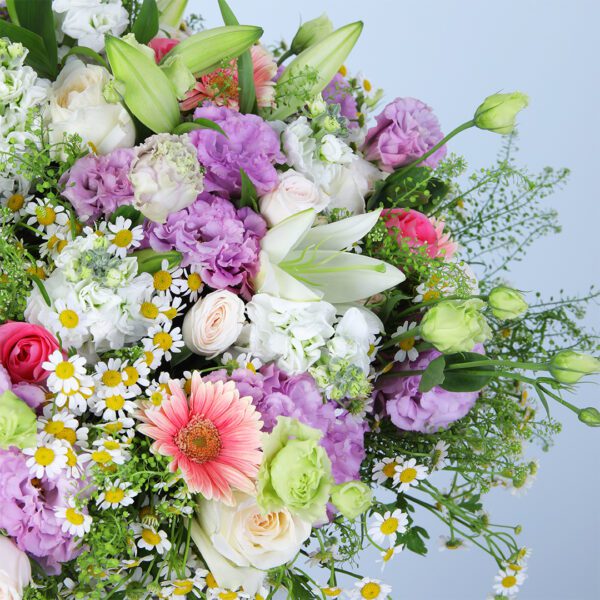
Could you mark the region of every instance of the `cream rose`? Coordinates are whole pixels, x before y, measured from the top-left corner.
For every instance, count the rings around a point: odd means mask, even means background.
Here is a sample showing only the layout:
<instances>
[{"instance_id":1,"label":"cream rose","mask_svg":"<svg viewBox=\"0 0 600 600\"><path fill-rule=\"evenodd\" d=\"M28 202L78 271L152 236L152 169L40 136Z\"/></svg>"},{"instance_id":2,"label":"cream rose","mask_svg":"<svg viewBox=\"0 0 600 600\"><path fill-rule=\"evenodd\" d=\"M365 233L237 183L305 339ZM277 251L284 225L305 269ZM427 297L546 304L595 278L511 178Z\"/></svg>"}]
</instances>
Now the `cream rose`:
<instances>
[{"instance_id":1,"label":"cream rose","mask_svg":"<svg viewBox=\"0 0 600 600\"><path fill-rule=\"evenodd\" d=\"M245 322L244 314L245 306L238 296L226 290L217 290L200 299L186 314L183 325L183 337L186 345L192 352L204 356L213 357L223 352L237 341Z\"/></svg>"},{"instance_id":2,"label":"cream rose","mask_svg":"<svg viewBox=\"0 0 600 600\"><path fill-rule=\"evenodd\" d=\"M135 143L135 127L132 119L122 104L107 102L103 94L104 87L111 79L109 72L103 67L95 65L87 65L78 59L72 59L67 63L50 89L49 104L46 117L50 125L50 143L58 143L62 141L65 134L80 134L84 143L91 143L99 154L106 154L117 148L124 147L132 147Z\"/></svg>"},{"instance_id":3,"label":"cream rose","mask_svg":"<svg viewBox=\"0 0 600 600\"><path fill-rule=\"evenodd\" d=\"M26 554L19 549L9 538L0 535L0 556L2 560L0 564L0 600L21 600L24 589L28 586L31 580L31 569L29 560Z\"/></svg>"},{"instance_id":4,"label":"cream rose","mask_svg":"<svg viewBox=\"0 0 600 600\"><path fill-rule=\"evenodd\" d=\"M213 501L201 501L197 510L197 519L192 530L192 536L199 548L209 568L220 586L233 589L243 585L246 592L255 593L250 587L259 586L263 571L282 565L292 560L311 533L311 524L293 515L285 508L278 511L264 514L254 497L238 492L235 496L235 506L227 506L222 503ZM212 549L205 554L207 544Z\"/></svg>"},{"instance_id":5,"label":"cream rose","mask_svg":"<svg viewBox=\"0 0 600 600\"><path fill-rule=\"evenodd\" d=\"M279 175L279 183L275 189L261 198L259 202L261 213L271 228L291 215L311 208L318 212L324 209L329 202L329 198L321 192L317 185L293 169L291 169Z\"/></svg>"}]
</instances>

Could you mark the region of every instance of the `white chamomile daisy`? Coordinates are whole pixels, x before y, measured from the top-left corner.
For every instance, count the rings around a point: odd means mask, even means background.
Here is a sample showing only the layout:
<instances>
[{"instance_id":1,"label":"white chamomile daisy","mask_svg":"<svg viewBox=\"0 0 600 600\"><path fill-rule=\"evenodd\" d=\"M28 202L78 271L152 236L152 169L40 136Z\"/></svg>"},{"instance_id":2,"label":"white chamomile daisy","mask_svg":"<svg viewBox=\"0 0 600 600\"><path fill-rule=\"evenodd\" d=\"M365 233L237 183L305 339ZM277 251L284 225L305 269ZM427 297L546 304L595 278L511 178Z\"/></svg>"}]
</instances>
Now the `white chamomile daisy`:
<instances>
[{"instance_id":1,"label":"white chamomile daisy","mask_svg":"<svg viewBox=\"0 0 600 600\"><path fill-rule=\"evenodd\" d=\"M89 429L86 427L79 427L79 423L73 414L65 410L51 414L52 408L49 404L44 411L44 416L38 420L38 427L42 439L56 439L66 441L72 446L76 444L81 445L86 445Z\"/></svg>"},{"instance_id":2,"label":"white chamomile daisy","mask_svg":"<svg viewBox=\"0 0 600 600\"><path fill-rule=\"evenodd\" d=\"M165 372L161 372L157 380L153 380L146 390L146 394L154 407L160 406L167 397L170 392L168 383L171 379L170 375Z\"/></svg>"},{"instance_id":3,"label":"white chamomile daisy","mask_svg":"<svg viewBox=\"0 0 600 600\"><path fill-rule=\"evenodd\" d=\"M108 250L121 258L125 258L128 252L138 247L144 236L142 226L131 227L133 222L129 219L126 219L122 216L118 216L114 223L108 223L108 229L106 236L110 243Z\"/></svg>"},{"instance_id":4,"label":"white chamomile daisy","mask_svg":"<svg viewBox=\"0 0 600 600\"><path fill-rule=\"evenodd\" d=\"M72 447L67 447L66 456L67 460L66 467L66 471L69 477L73 479L80 479L83 475L85 471L85 465L90 459L89 454L79 453L75 452Z\"/></svg>"},{"instance_id":5,"label":"white chamomile daisy","mask_svg":"<svg viewBox=\"0 0 600 600\"><path fill-rule=\"evenodd\" d=\"M187 594L191 594L195 591L199 592L203 590L205 586L205 581L204 576L207 572L199 568L194 574L194 576L182 579L173 579L164 583L162 589L167 598L173 597L182 598L187 598Z\"/></svg>"},{"instance_id":6,"label":"white chamomile daisy","mask_svg":"<svg viewBox=\"0 0 600 600\"><path fill-rule=\"evenodd\" d=\"M235 368L244 368L253 372L256 373L263 365L262 361L257 357L253 357L251 353L241 353L234 355L229 352L225 352L221 359L221 364L228 366L235 366Z\"/></svg>"},{"instance_id":7,"label":"white chamomile daisy","mask_svg":"<svg viewBox=\"0 0 600 600\"><path fill-rule=\"evenodd\" d=\"M31 216L27 219L27 224L38 229L51 233L56 230L59 226L63 226L67 225L69 218L67 213L62 205L58 204L52 204L48 199L38 199L28 203L26 207L25 212Z\"/></svg>"},{"instance_id":8,"label":"white chamomile daisy","mask_svg":"<svg viewBox=\"0 0 600 600\"><path fill-rule=\"evenodd\" d=\"M65 360L60 350L55 350L41 366L50 373L47 382L48 388L53 392L68 392L78 390L81 384L81 380L87 378L85 368L86 362L85 358L75 355Z\"/></svg>"},{"instance_id":9,"label":"white chamomile daisy","mask_svg":"<svg viewBox=\"0 0 600 600\"><path fill-rule=\"evenodd\" d=\"M142 343L144 350L143 358L145 363L151 370L155 370L159 367L164 356L164 353L151 339L145 338L142 341Z\"/></svg>"},{"instance_id":10,"label":"white chamomile daisy","mask_svg":"<svg viewBox=\"0 0 600 600\"><path fill-rule=\"evenodd\" d=\"M127 396L126 388L124 383L123 370L124 365L122 360L117 358L109 358L108 362L101 362L97 363L94 377L96 381L96 392L99 397L107 397L120 395Z\"/></svg>"},{"instance_id":11,"label":"white chamomile daisy","mask_svg":"<svg viewBox=\"0 0 600 600\"><path fill-rule=\"evenodd\" d=\"M465 540L456 537L440 536L438 539L438 551L453 550L462 550L468 548L468 544Z\"/></svg>"},{"instance_id":12,"label":"white chamomile daisy","mask_svg":"<svg viewBox=\"0 0 600 600\"><path fill-rule=\"evenodd\" d=\"M149 384L148 376L150 372L150 368L146 364L144 359L140 358L130 365L125 366L123 369L123 381L128 393L136 396L142 393L142 387L146 388Z\"/></svg>"},{"instance_id":13,"label":"white chamomile daisy","mask_svg":"<svg viewBox=\"0 0 600 600\"><path fill-rule=\"evenodd\" d=\"M94 387L92 376L85 376L80 379L80 387L76 390L72 390L68 392L62 391L56 393L55 400L56 406L65 408L77 415L81 415L87 410L90 399L93 395Z\"/></svg>"},{"instance_id":14,"label":"white chamomile daisy","mask_svg":"<svg viewBox=\"0 0 600 600\"><path fill-rule=\"evenodd\" d=\"M512 571L501 571L495 577L496 582L493 587L495 593L502 596L514 596L519 590L519 586L521 586L526 579L526 575L523 573L519 573Z\"/></svg>"},{"instance_id":15,"label":"white chamomile daisy","mask_svg":"<svg viewBox=\"0 0 600 600\"><path fill-rule=\"evenodd\" d=\"M87 321L87 317L84 310L74 297L71 296L66 299L58 299L54 301L54 310L50 313L51 329L60 336L64 348L73 347L79 348L84 342L88 336Z\"/></svg>"},{"instance_id":16,"label":"white chamomile daisy","mask_svg":"<svg viewBox=\"0 0 600 600\"><path fill-rule=\"evenodd\" d=\"M166 305L165 307L161 308L161 314L164 320L172 321L182 314L184 307L183 301L181 297L176 296L171 299Z\"/></svg>"},{"instance_id":17,"label":"white chamomile daisy","mask_svg":"<svg viewBox=\"0 0 600 600\"><path fill-rule=\"evenodd\" d=\"M369 534L376 543L381 544L386 541L389 542L390 546L394 546L396 542L396 536L405 532L407 528L408 516L399 509L397 509L392 512L388 511L383 515L376 513L373 514L373 522L369 529Z\"/></svg>"},{"instance_id":18,"label":"white chamomile daisy","mask_svg":"<svg viewBox=\"0 0 600 600\"><path fill-rule=\"evenodd\" d=\"M363 600L384 600L390 595L392 590L391 586L387 585L376 579L364 578L355 584L355 588L352 592L351 598Z\"/></svg>"},{"instance_id":19,"label":"white chamomile daisy","mask_svg":"<svg viewBox=\"0 0 600 600\"><path fill-rule=\"evenodd\" d=\"M121 419L115 420L111 422L105 423L102 426L105 432L112 436L120 435L130 430L135 426L135 422L133 418L126 417Z\"/></svg>"},{"instance_id":20,"label":"white chamomile daisy","mask_svg":"<svg viewBox=\"0 0 600 600\"><path fill-rule=\"evenodd\" d=\"M403 551L404 547L403 543L398 545L391 547L384 551L380 552L380 559L377 560L378 563L381 563L382 567L381 569L383 573L383 571L388 562L392 560L394 556L395 556Z\"/></svg>"},{"instance_id":21,"label":"white chamomile daisy","mask_svg":"<svg viewBox=\"0 0 600 600\"><path fill-rule=\"evenodd\" d=\"M132 527L137 540L137 544L139 548L151 551L155 551L162 555L168 551L171 547L171 543L168 539L167 534L162 530L157 530L151 527L142 524L134 523Z\"/></svg>"},{"instance_id":22,"label":"white chamomile daisy","mask_svg":"<svg viewBox=\"0 0 600 600\"><path fill-rule=\"evenodd\" d=\"M67 445L59 440L48 440L42 442L36 447L23 449L23 453L29 457L26 462L26 464L33 476L41 479L44 475L51 478L59 474L67 465Z\"/></svg>"},{"instance_id":23,"label":"white chamomile daisy","mask_svg":"<svg viewBox=\"0 0 600 600\"><path fill-rule=\"evenodd\" d=\"M27 213L26 209L33 197L31 196L25 197L22 193L16 192L6 198L1 204L10 210L12 214L12 220L17 221L19 218Z\"/></svg>"},{"instance_id":24,"label":"white chamomile daisy","mask_svg":"<svg viewBox=\"0 0 600 600\"><path fill-rule=\"evenodd\" d=\"M315 598L320 598L324 596L327 598L341 598L344 591L342 588L335 586L321 586L323 587L314 588L313 591Z\"/></svg>"},{"instance_id":25,"label":"white chamomile daisy","mask_svg":"<svg viewBox=\"0 0 600 600\"><path fill-rule=\"evenodd\" d=\"M425 466L417 464L416 459L412 458L395 467L397 468L394 477L394 483L398 488L398 492L404 492L409 490L411 486L413 486L417 484L419 480L426 479L428 472Z\"/></svg>"},{"instance_id":26,"label":"white chamomile daisy","mask_svg":"<svg viewBox=\"0 0 600 600\"><path fill-rule=\"evenodd\" d=\"M91 516L76 507L73 498L70 498L66 506L58 508L56 512L57 517L63 521L61 527L62 531L71 535L79 537L83 537L86 533L90 531L92 520Z\"/></svg>"},{"instance_id":27,"label":"white chamomile daisy","mask_svg":"<svg viewBox=\"0 0 600 600\"><path fill-rule=\"evenodd\" d=\"M395 362L413 361L417 359L419 355L419 353L415 346L416 341L420 339L420 337L416 335L410 337L406 337L400 340L397 344L399 348L394 357ZM398 328L392 336L393 338L406 333L415 328L417 325L416 321L405 321L403 325L399 326Z\"/></svg>"},{"instance_id":28,"label":"white chamomile daisy","mask_svg":"<svg viewBox=\"0 0 600 600\"><path fill-rule=\"evenodd\" d=\"M93 409L94 414L101 416L103 420L109 421L113 421L119 418L123 418L128 414L133 414L136 409L136 403L127 398L122 394L114 394L109 396L97 398L93 403Z\"/></svg>"},{"instance_id":29,"label":"white chamomile daisy","mask_svg":"<svg viewBox=\"0 0 600 600\"><path fill-rule=\"evenodd\" d=\"M130 457L127 448L131 441L131 437L120 440L110 437L103 437L93 442L93 446L100 450L106 451L114 455L123 455L126 459Z\"/></svg>"},{"instance_id":30,"label":"white chamomile daisy","mask_svg":"<svg viewBox=\"0 0 600 600\"><path fill-rule=\"evenodd\" d=\"M96 447L88 452L89 460L101 468L108 467L113 463L119 465L123 464L126 459L126 454L121 450L112 450L101 447Z\"/></svg>"},{"instance_id":31,"label":"white chamomile daisy","mask_svg":"<svg viewBox=\"0 0 600 600\"><path fill-rule=\"evenodd\" d=\"M443 468L446 464L446 460L448 456L448 452L449 446L445 441L439 440L435 445L432 451L431 456L431 470L439 470Z\"/></svg>"},{"instance_id":32,"label":"white chamomile daisy","mask_svg":"<svg viewBox=\"0 0 600 600\"><path fill-rule=\"evenodd\" d=\"M201 267L198 265L192 265L183 271L183 283L181 284L179 293L184 296L187 296L190 303L196 302L203 288L203 281L200 273Z\"/></svg>"},{"instance_id":33,"label":"white chamomile daisy","mask_svg":"<svg viewBox=\"0 0 600 600\"><path fill-rule=\"evenodd\" d=\"M154 323L155 322L163 322L168 319L165 313L169 310L170 302L170 298L164 295L153 294L146 300L141 303L139 308L139 312L143 318Z\"/></svg>"},{"instance_id":34,"label":"white chamomile daisy","mask_svg":"<svg viewBox=\"0 0 600 600\"><path fill-rule=\"evenodd\" d=\"M166 360L170 361L173 353L179 353L184 345L180 328L178 327L173 328L171 322L161 324L151 327L148 333L148 337L164 354Z\"/></svg>"},{"instance_id":35,"label":"white chamomile daisy","mask_svg":"<svg viewBox=\"0 0 600 600\"><path fill-rule=\"evenodd\" d=\"M60 254L72 239L71 230L65 227L60 227L51 232L46 233L43 238L44 241L40 244L39 248L40 256L43 258L50 257L55 258Z\"/></svg>"},{"instance_id":36,"label":"white chamomile daisy","mask_svg":"<svg viewBox=\"0 0 600 600\"><path fill-rule=\"evenodd\" d=\"M153 287L156 292L170 297L178 294L180 289L184 283L183 277L183 269L176 266L169 269L169 263L166 259L162 261L160 269L153 274Z\"/></svg>"},{"instance_id":37,"label":"white chamomile daisy","mask_svg":"<svg viewBox=\"0 0 600 600\"><path fill-rule=\"evenodd\" d=\"M137 494L138 492L128 489L132 484L128 482L122 482L118 479L102 490L96 501L98 506L102 509L116 508L120 506L128 506L132 504L134 500L133 499Z\"/></svg>"},{"instance_id":38,"label":"white chamomile daisy","mask_svg":"<svg viewBox=\"0 0 600 600\"><path fill-rule=\"evenodd\" d=\"M394 478L395 473L398 466L403 463L403 457L386 457L374 464L373 471L373 480L380 484L384 483L389 480Z\"/></svg>"}]
</instances>

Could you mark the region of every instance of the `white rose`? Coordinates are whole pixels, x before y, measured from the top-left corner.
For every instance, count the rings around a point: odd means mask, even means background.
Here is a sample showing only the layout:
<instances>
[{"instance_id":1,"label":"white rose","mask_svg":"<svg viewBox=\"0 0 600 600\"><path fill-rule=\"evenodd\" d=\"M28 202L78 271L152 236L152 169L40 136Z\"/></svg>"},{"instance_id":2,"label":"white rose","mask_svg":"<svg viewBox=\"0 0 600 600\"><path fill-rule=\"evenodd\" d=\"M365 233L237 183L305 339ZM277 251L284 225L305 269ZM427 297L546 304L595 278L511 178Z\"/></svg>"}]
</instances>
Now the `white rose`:
<instances>
[{"instance_id":1,"label":"white rose","mask_svg":"<svg viewBox=\"0 0 600 600\"><path fill-rule=\"evenodd\" d=\"M286 508L265 514L258 505L254 497L239 493L236 496L236 504L230 507L216 501L200 501L197 513L197 527L192 528L192 535L216 580L220 586L236 590L242 584L245 591L254 594L259 590L257 584L263 576L261 572L284 564L292 560L311 533L311 524L291 514ZM205 554L205 547L208 540L212 550ZM198 529L202 530L203 535L197 536Z\"/></svg>"},{"instance_id":2,"label":"white rose","mask_svg":"<svg viewBox=\"0 0 600 600\"><path fill-rule=\"evenodd\" d=\"M217 290L200 299L185 315L183 326L183 336L185 344L192 352L204 356L213 357L223 352L236 342L241 332L245 321L244 316L245 305L239 297L226 290Z\"/></svg>"},{"instance_id":3,"label":"white rose","mask_svg":"<svg viewBox=\"0 0 600 600\"><path fill-rule=\"evenodd\" d=\"M260 211L270 227L272 227L286 218L297 213L312 208L318 213L328 205L328 198L322 194L318 186L295 170L291 169L279 175L279 184L273 191L260 198Z\"/></svg>"},{"instance_id":4,"label":"white rose","mask_svg":"<svg viewBox=\"0 0 600 600\"><path fill-rule=\"evenodd\" d=\"M348 145L334 135L332 134L326 134L322 139L320 149L320 157L327 162L339 164L345 164L351 162L354 157L352 150Z\"/></svg>"},{"instance_id":5,"label":"white rose","mask_svg":"<svg viewBox=\"0 0 600 600\"><path fill-rule=\"evenodd\" d=\"M29 560L26 554L19 549L9 538L0 535L0 558L2 559L0 563L0 600L21 600L24 589L31 583L31 569Z\"/></svg>"},{"instance_id":6,"label":"white rose","mask_svg":"<svg viewBox=\"0 0 600 600\"><path fill-rule=\"evenodd\" d=\"M68 62L52 86L49 95L49 106L47 110L47 119L50 125L50 143L62 143L64 134L79 134L85 144L91 142L99 154L106 154L117 148L134 146L135 140L135 126L128 112L120 103L108 103L103 96L104 87L111 79L109 72L101 66L84 64L80 59L73 59Z\"/></svg>"},{"instance_id":7,"label":"white rose","mask_svg":"<svg viewBox=\"0 0 600 600\"><path fill-rule=\"evenodd\" d=\"M316 140L314 139L312 130L306 117L302 116L287 125L283 132L282 137L283 146L287 159L288 164L303 173L310 173L312 169L316 147Z\"/></svg>"}]
</instances>

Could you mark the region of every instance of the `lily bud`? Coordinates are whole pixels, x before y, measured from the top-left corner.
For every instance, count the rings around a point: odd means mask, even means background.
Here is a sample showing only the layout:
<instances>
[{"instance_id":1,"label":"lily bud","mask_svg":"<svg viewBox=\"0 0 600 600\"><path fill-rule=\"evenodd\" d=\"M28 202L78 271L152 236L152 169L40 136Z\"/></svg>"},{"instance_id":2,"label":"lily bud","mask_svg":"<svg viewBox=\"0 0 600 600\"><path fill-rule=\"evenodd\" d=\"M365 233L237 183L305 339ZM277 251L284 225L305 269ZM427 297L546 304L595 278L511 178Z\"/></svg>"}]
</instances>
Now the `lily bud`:
<instances>
[{"instance_id":1,"label":"lily bud","mask_svg":"<svg viewBox=\"0 0 600 600\"><path fill-rule=\"evenodd\" d=\"M529 100L526 94L519 92L514 92L510 93L500 93L488 96L475 112L474 120L475 124L478 128L487 130L504 135L512 133L515 127L517 114L528 105Z\"/></svg>"},{"instance_id":2,"label":"lily bud","mask_svg":"<svg viewBox=\"0 0 600 600\"><path fill-rule=\"evenodd\" d=\"M523 295L518 291L505 286L497 286L489 293L488 303L495 317L505 320L510 320L518 318L528 309L528 305L524 299Z\"/></svg>"},{"instance_id":3,"label":"lily bud","mask_svg":"<svg viewBox=\"0 0 600 600\"><path fill-rule=\"evenodd\" d=\"M178 99L183 100L187 92L194 87L196 80L194 76L185 63L181 56L169 56L160 66L161 70L166 74L174 89Z\"/></svg>"},{"instance_id":4,"label":"lily bud","mask_svg":"<svg viewBox=\"0 0 600 600\"><path fill-rule=\"evenodd\" d=\"M600 372L600 360L592 356L569 350L563 350L554 355L550 362L550 372L555 379L560 382L566 384L573 384L578 382L583 376Z\"/></svg>"},{"instance_id":5,"label":"lily bud","mask_svg":"<svg viewBox=\"0 0 600 600\"><path fill-rule=\"evenodd\" d=\"M294 54L298 54L313 45L319 42L333 32L333 24L325 12L320 17L313 19L302 24L294 37L291 44L291 49Z\"/></svg>"},{"instance_id":6,"label":"lily bud","mask_svg":"<svg viewBox=\"0 0 600 600\"><path fill-rule=\"evenodd\" d=\"M596 427L600 426L600 412L596 408L592 407L588 407L580 410L578 416L580 421L584 423L589 426Z\"/></svg>"},{"instance_id":7,"label":"lily bud","mask_svg":"<svg viewBox=\"0 0 600 600\"><path fill-rule=\"evenodd\" d=\"M174 28L178 27L183 17L188 1L189 0L157 0L157 5L159 12L159 25Z\"/></svg>"}]
</instances>

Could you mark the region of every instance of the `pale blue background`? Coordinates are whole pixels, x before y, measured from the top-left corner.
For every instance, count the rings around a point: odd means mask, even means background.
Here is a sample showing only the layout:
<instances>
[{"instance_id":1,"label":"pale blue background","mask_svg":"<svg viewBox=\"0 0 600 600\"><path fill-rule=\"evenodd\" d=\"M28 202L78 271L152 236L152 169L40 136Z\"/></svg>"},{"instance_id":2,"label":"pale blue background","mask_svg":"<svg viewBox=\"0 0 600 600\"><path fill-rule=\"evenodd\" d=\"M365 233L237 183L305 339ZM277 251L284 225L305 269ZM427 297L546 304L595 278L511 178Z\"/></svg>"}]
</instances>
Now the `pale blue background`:
<instances>
[{"instance_id":1,"label":"pale blue background","mask_svg":"<svg viewBox=\"0 0 600 600\"><path fill-rule=\"evenodd\" d=\"M487 0L429 0L413 1L351 0L305 0L298 2L263 0L229 0L241 23L262 25L268 44L284 36L290 41L302 16L306 21L326 10L337 26L362 18L365 30L347 65L352 73L361 69L375 85L386 89L388 100L398 95L415 96L432 105L446 131L469 118L480 101L491 92L519 89L531 96L531 107L520 116L520 158L534 170L547 165L571 167L573 173L568 187L547 201L559 210L563 233L535 243L524 262L513 267L512 282L521 289L538 289L548 295L562 288L583 292L592 281L597 283L600 216L599 178L600 130L599 40L600 8L599 0ZM600 432L578 424L568 412L556 406L555 415L565 421L564 430L551 452L543 456L538 480L527 496L517 499L504 492L488 496L487 506L496 522L523 523L522 543L534 547L527 581L519 598L523 600L594 600L600 598L600 537L598 456L600 449ZM483 600L490 591L496 567L489 557L476 549L439 553L434 544L427 559L405 552L388 567L382 577L394 587L393 598L405 600ZM451 149L464 155L473 167L491 164L502 140L493 134L472 130L453 141ZM221 24L216 0L190 0L190 11L203 14L209 27ZM600 392L591 383L583 388L577 401L582 405L600 405ZM366 560L360 571L379 578L379 565ZM434 538L442 532L436 521L426 521ZM599 328L599 311L590 314L589 325Z\"/></svg>"}]
</instances>

